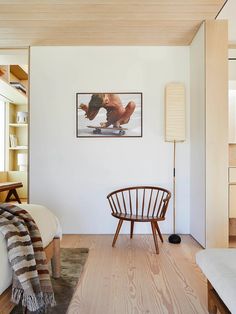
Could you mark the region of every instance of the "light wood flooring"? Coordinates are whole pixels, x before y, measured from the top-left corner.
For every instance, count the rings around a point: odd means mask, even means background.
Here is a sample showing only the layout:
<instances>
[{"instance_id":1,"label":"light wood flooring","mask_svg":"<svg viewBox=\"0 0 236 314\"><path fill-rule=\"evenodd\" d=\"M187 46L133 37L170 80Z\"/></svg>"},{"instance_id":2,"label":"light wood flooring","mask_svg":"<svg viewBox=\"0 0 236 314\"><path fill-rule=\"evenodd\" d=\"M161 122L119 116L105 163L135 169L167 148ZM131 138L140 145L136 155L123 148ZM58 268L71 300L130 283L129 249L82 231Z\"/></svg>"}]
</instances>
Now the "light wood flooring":
<instances>
[{"instance_id":1,"label":"light wood flooring","mask_svg":"<svg viewBox=\"0 0 236 314\"><path fill-rule=\"evenodd\" d=\"M166 235L164 238L164 243L160 245L160 255L155 254L153 240L151 235L134 235L134 239L130 240L128 235L120 235L114 249L111 246L113 235L65 235L62 241L62 247L88 247L90 251L82 276L79 282L67 314L160 314L171 313L176 314L207 313L207 301L206 280L200 270L195 263L195 253L202 249L198 243L190 236L182 236L182 243L179 245L168 244Z\"/></svg>"}]
</instances>

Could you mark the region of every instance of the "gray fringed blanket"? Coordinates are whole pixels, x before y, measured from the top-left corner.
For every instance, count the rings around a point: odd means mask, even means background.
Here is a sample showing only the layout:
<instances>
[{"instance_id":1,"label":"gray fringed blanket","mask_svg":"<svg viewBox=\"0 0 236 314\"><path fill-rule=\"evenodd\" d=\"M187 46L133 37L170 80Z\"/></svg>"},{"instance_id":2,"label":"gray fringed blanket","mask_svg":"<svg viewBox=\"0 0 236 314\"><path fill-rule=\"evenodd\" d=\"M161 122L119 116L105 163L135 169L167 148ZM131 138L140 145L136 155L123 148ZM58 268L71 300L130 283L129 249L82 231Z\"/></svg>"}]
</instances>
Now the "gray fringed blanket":
<instances>
[{"instance_id":1,"label":"gray fringed blanket","mask_svg":"<svg viewBox=\"0 0 236 314\"><path fill-rule=\"evenodd\" d=\"M13 270L12 298L12 302L16 304L22 303L23 306L30 311L45 311L48 305L54 306L55 304L54 296L51 283L44 250L43 249L40 233L32 217L23 209L11 204L0 204L0 231L5 238L7 243L8 257Z\"/></svg>"}]
</instances>

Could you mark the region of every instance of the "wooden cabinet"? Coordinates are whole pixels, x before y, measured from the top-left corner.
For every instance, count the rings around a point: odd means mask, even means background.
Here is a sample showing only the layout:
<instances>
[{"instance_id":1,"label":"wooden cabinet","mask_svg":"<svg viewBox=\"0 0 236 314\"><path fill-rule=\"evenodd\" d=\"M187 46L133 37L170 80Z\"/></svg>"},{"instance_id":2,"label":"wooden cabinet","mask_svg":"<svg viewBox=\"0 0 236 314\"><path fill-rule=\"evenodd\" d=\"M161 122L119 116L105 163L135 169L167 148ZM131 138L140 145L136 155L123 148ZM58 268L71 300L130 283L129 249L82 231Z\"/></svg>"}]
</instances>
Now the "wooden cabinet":
<instances>
[{"instance_id":1,"label":"wooden cabinet","mask_svg":"<svg viewBox=\"0 0 236 314\"><path fill-rule=\"evenodd\" d=\"M229 125L229 144L236 143L236 89L229 89L229 115L228 119ZM230 82L232 86L232 84L234 82Z\"/></svg>"},{"instance_id":2,"label":"wooden cabinet","mask_svg":"<svg viewBox=\"0 0 236 314\"><path fill-rule=\"evenodd\" d=\"M236 183L234 184L230 184L229 189L229 218L236 218Z\"/></svg>"},{"instance_id":3,"label":"wooden cabinet","mask_svg":"<svg viewBox=\"0 0 236 314\"><path fill-rule=\"evenodd\" d=\"M229 167L229 209L229 235L231 236L235 236L236 234L236 167Z\"/></svg>"},{"instance_id":4,"label":"wooden cabinet","mask_svg":"<svg viewBox=\"0 0 236 314\"><path fill-rule=\"evenodd\" d=\"M17 119L18 112L23 113L27 116L28 110L28 99L27 95L28 91L28 75L26 70L23 66L15 65L0 65L0 94L5 102L6 104L6 130L5 134L6 138L5 145L5 170L7 173L8 181L21 181L23 184L23 188L19 189L19 194L20 198L27 199L27 176L28 144L28 119L19 124L19 119ZM19 166L22 159L26 159L25 168Z\"/></svg>"}]
</instances>

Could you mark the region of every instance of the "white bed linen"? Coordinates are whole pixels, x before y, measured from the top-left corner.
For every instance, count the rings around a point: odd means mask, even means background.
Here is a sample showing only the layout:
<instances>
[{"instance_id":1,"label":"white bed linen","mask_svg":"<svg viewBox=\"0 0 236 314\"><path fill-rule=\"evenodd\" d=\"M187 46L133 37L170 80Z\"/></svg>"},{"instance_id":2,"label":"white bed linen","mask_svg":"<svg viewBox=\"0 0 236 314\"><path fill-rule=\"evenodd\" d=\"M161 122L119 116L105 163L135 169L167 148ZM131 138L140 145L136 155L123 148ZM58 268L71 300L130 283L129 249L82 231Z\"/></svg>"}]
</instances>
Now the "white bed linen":
<instances>
[{"instance_id":1,"label":"white bed linen","mask_svg":"<svg viewBox=\"0 0 236 314\"><path fill-rule=\"evenodd\" d=\"M44 248L51 242L54 237L61 237L62 233L60 224L56 216L44 206L32 204L18 204L16 205L28 211L37 224L40 231ZM12 280L12 271L8 259L7 253L6 242L3 236L0 231L0 294L6 290L11 284Z\"/></svg>"},{"instance_id":2,"label":"white bed linen","mask_svg":"<svg viewBox=\"0 0 236 314\"><path fill-rule=\"evenodd\" d=\"M236 249L230 249L225 248L221 249L209 249L203 250L197 253L196 257L196 261L199 266L218 294L221 298L232 314L236 314L236 300L235 296L236 286Z\"/></svg>"}]
</instances>

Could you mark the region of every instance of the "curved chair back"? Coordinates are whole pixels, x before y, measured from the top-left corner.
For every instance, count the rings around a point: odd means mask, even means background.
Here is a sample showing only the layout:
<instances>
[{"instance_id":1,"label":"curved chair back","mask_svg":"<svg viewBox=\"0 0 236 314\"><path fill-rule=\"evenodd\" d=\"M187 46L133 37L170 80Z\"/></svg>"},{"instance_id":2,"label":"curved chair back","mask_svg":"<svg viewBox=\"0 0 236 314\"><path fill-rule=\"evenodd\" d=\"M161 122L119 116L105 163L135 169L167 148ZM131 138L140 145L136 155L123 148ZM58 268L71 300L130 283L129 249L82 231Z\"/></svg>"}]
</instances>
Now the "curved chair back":
<instances>
[{"instance_id":1,"label":"curved chair back","mask_svg":"<svg viewBox=\"0 0 236 314\"><path fill-rule=\"evenodd\" d=\"M117 190L110 193L107 197L112 211L112 215L116 216L117 215L128 216L135 219L142 221L142 218L146 220L164 220L171 194L168 190L160 187L146 186L137 186L135 187L130 187Z\"/></svg>"}]
</instances>

